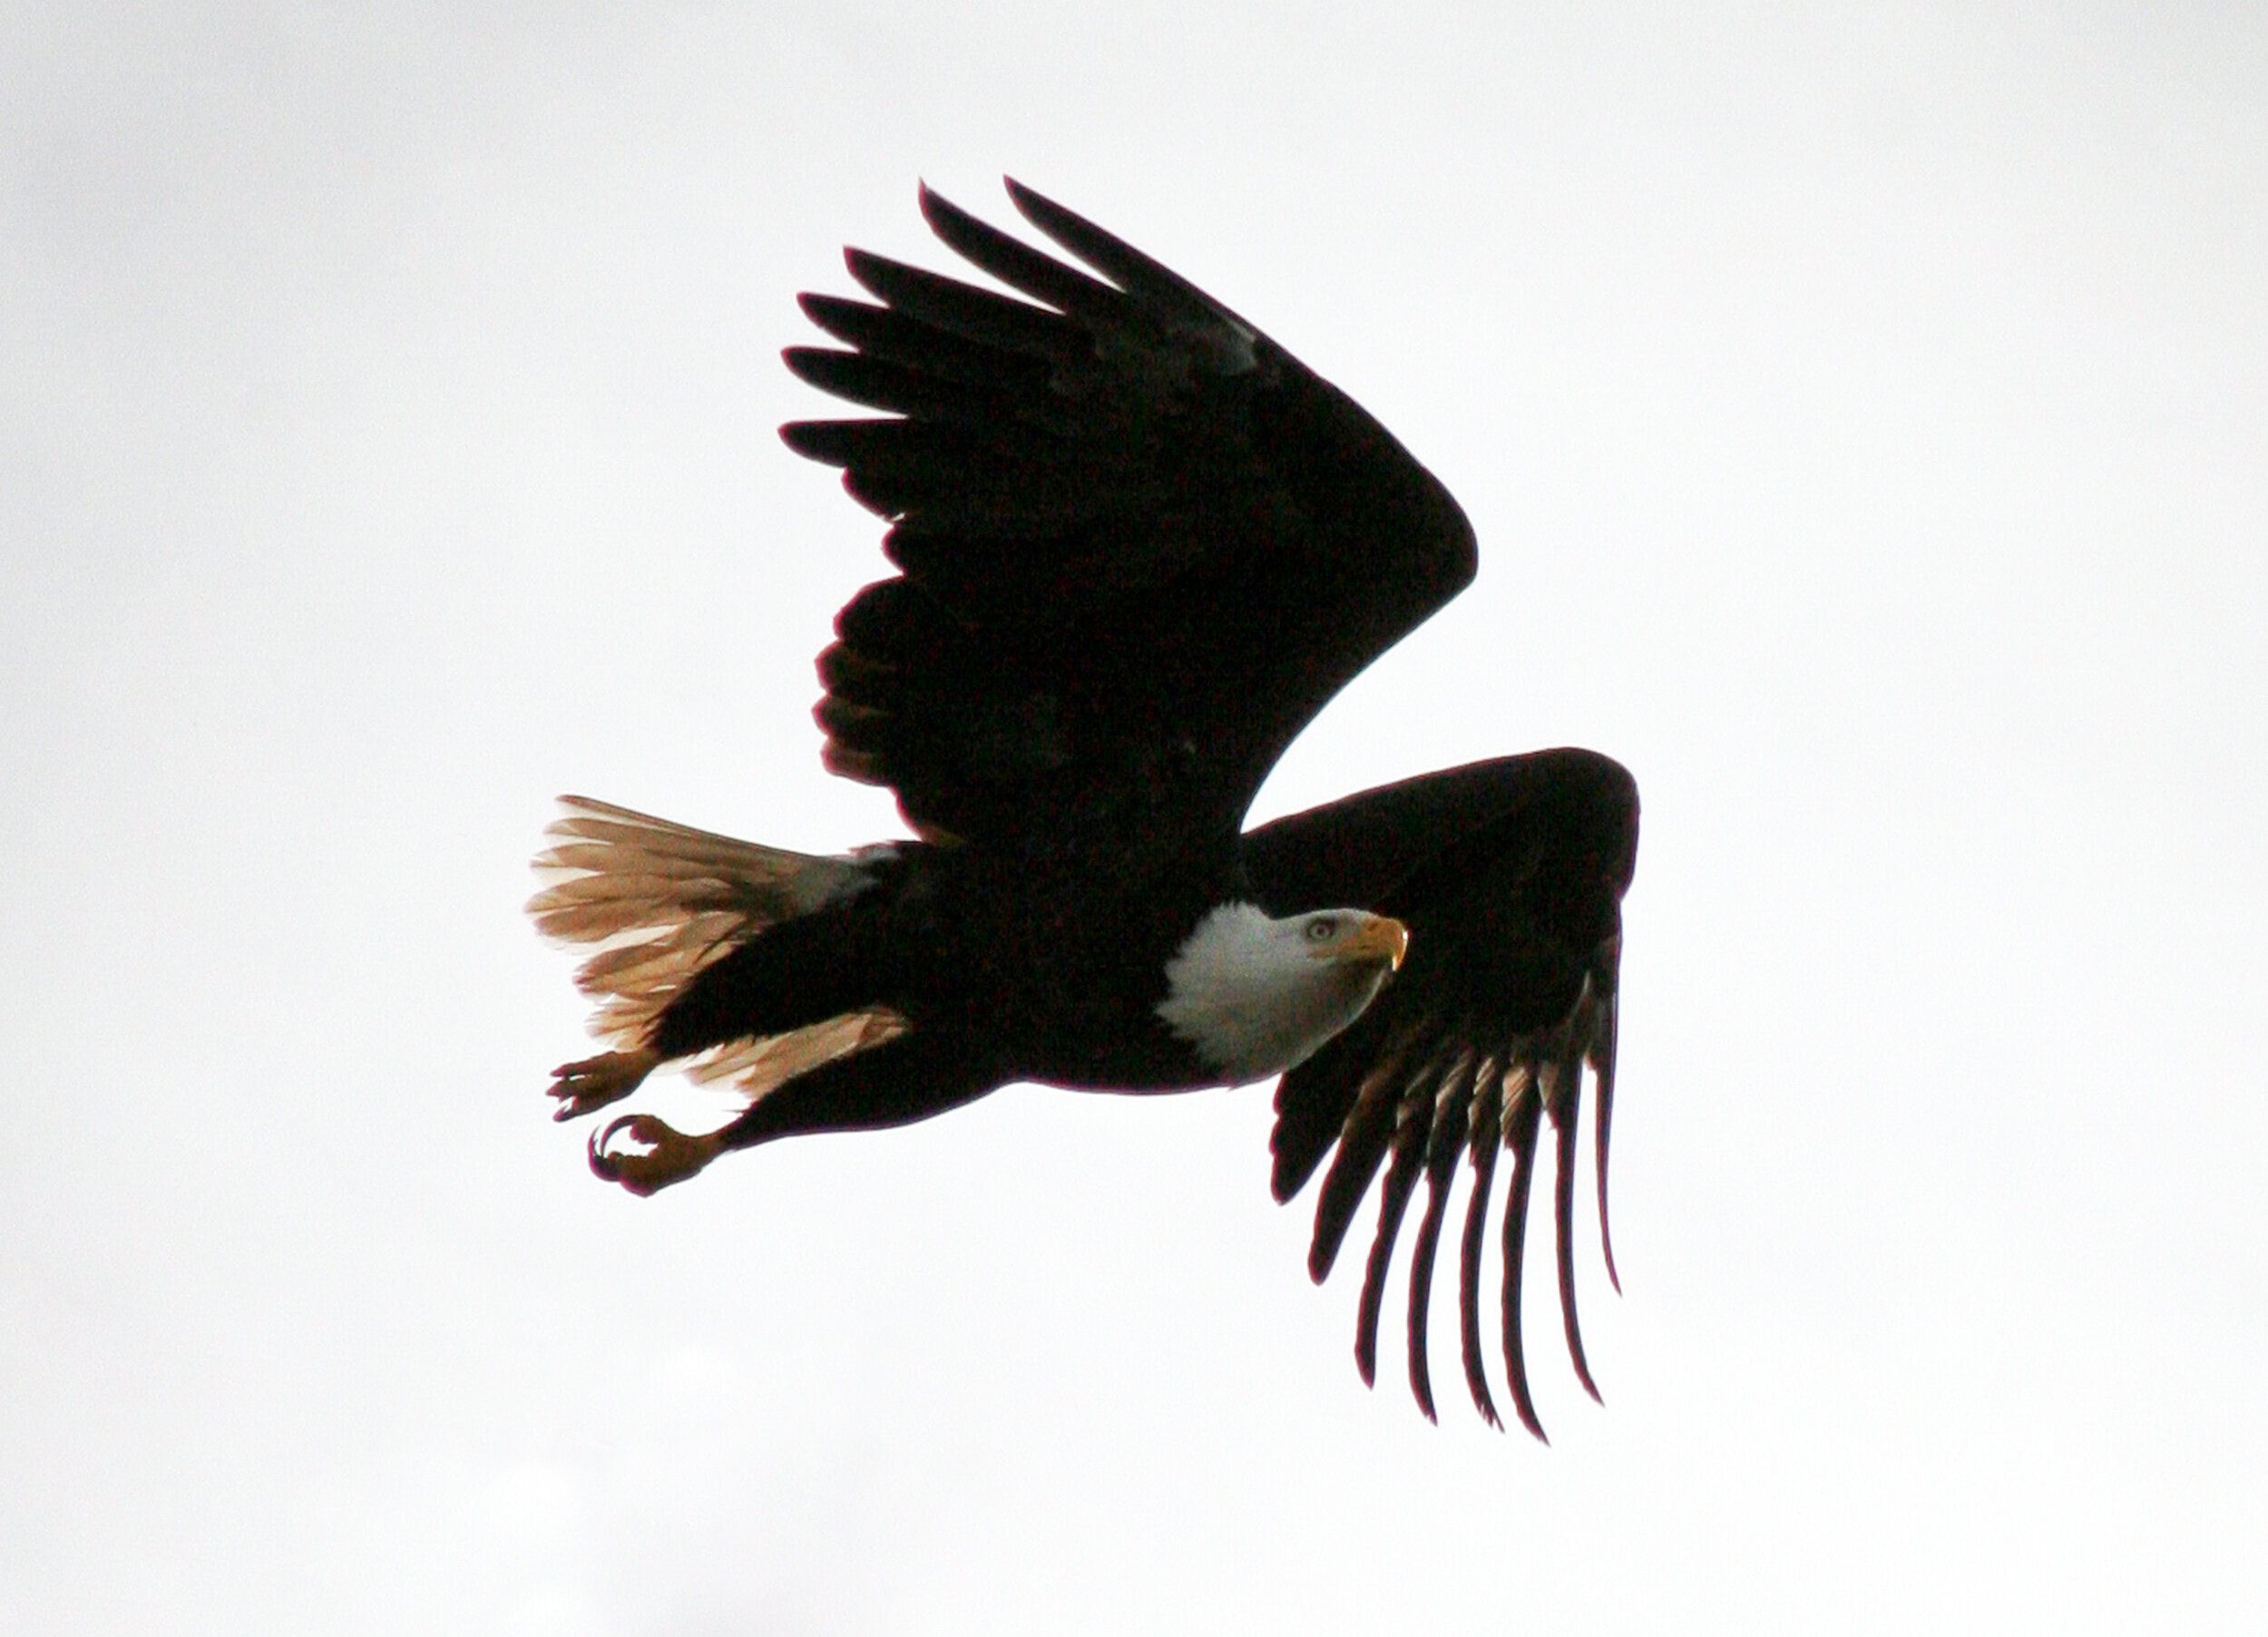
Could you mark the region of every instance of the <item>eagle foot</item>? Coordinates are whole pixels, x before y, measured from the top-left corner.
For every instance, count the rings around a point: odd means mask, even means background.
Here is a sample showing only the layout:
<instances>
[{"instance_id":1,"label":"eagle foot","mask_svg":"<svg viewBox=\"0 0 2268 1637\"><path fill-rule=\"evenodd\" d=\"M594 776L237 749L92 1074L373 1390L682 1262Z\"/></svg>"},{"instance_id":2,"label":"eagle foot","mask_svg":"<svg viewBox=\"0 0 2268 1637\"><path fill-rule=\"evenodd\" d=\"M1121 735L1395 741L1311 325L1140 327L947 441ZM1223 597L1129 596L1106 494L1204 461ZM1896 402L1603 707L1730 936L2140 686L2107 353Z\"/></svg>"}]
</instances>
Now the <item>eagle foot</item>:
<instances>
[{"instance_id":1,"label":"eagle foot","mask_svg":"<svg viewBox=\"0 0 2268 1637\"><path fill-rule=\"evenodd\" d=\"M696 1174L724 1148L719 1134L689 1135L677 1131L655 1116L640 1114L619 1118L593 1135L589 1145L589 1164L593 1174L603 1180L616 1183L642 1198ZM616 1148L618 1135L643 1149Z\"/></svg>"},{"instance_id":2,"label":"eagle foot","mask_svg":"<svg viewBox=\"0 0 2268 1637\"><path fill-rule=\"evenodd\" d=\"M558 1067L545 1093L559 1101L552 1118L562 1122L597 1111L632 1094L659 1064L659 1057L649 1049L626 1052L612 1051Z\"/></svg>"}]
</instances>

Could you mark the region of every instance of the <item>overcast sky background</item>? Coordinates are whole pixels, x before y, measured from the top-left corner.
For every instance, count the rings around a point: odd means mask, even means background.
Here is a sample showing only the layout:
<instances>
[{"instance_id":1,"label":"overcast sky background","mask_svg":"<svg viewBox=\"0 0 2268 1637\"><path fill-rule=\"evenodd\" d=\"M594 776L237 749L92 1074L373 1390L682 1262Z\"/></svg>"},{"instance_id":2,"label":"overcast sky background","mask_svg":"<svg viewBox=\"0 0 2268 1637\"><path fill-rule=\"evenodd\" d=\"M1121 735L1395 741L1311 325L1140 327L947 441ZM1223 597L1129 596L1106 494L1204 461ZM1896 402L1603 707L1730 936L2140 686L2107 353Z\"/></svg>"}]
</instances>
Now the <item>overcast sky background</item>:
<instances>
[{"instance_id":1,"label":"overcast sky background","mask_svg":"<svg viewBox=\"0 0 2268 1637\"><path fill-rule=\"evenodd\" d=\"M8 1162L0 1196L0 1633L1203 1632L2254 1632L2268 1627L2268 1129L2259 1028L2268 944L2268 11L2247 5L1332 5L132 6L0 5L0 975ZM1480 1426L1442 1353L1442 1426L1411 1408L1393 1343L1369 1394L1350 1362L1355 1267L1318 1292L1303 1276L1308 1207L1266 1198L1267 1087L1143 1102L1017 1089L923 1128L767 1148L650 1203L599 1185L539 1095L549 1066L584 1049L570 967L519 915L551 794L571 789L777 843L829 851L896 833L887 799L821 774L809 667L838 605L882 570L876 525L773 434L821 403L777 366L801 288L845 290L844 241L942 265L913 209L917 176L1000 221L1003 170L1096 218L1230 303L1373 410L1460 495L1483 541L1477 586L1354 687L1282 765L1261 816L1459 760L1572 742L1623 759L1647 803L1628 933L1614 1299L1587 1240L1580 1278L1604 1410L1583 1399L1533 1308L1546 1449Z\"/></svg>"}]
</instances>

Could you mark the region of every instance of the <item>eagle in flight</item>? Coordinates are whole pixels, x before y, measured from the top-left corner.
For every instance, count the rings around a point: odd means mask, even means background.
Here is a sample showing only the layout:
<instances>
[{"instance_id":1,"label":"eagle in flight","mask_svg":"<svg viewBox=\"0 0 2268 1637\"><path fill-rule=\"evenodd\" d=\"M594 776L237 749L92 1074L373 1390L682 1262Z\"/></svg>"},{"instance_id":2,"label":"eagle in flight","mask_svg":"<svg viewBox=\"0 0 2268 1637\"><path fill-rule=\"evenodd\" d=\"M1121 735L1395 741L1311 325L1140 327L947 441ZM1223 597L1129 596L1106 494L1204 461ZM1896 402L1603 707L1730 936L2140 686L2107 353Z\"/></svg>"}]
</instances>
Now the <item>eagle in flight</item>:
<instances>
[{"instance_id":1,"label":"eagle in flight","mask_svg":"<svg viewBox=\"0 0 2268 1637\"><path fill-rule=\"evenodd\" d=\"M640 1195L682 1182L727 1152L798 1134L892 1127L944 1113L1012 1081L1144 1095L1276 1078L1273 1193L1288 1201L1324 1166L1308 1271L1321 1281L1374 1181L1379 1204L1357 1312L1356 1363L1370 1382L1388 1270L1420 1182L1425 1190L1407 1271L1407 1369L1419 1407L1434 1416L1426 1335L1433 1268L1460 1160L1471 1169L1458 1249L1461 1365L1479 1413L1500 1425L1484 1362L1481 1274L1500 1151L1510 1159L1501 1227L1501 1346L1514 1413L1540 1438L1520 1341L1525 1231L1542 1128L1550 1128L1559 1304L1575 1375L1596 1398L1577 1323L1571 1224L1582 1081L1592 1080L1599 1235L1610 1280L1605 1186L1615 1064L1621 900L1633 875L1639 804L1630 775L1598 753L1556 748L1423 775L1246 830L1246 810L1285 748L1349 680L1471 582L1474 535L1448 491L1367 414L1230 309L1092 223L1011 180L1014 207L1084 271L922 191L920 209L940 239L1013 296L853 249L846 266L870 300L806 294L802 311L840 346L787 349L797 376L877 416L789 424L782 436L885 520L892 574L850 599L818 663L826 769L892 791L913 837L823 858L749 843L581 797L562 798L530 910L543 934L593 949L576 975L607 1052L560 1067L549 1089L562 1120L614 1105L665 1064L736 1088L747 1107L720 1130L689 1135L644 1113L616 1118L590 1141L591 1170Z\"/></svg>"}]
</instances>

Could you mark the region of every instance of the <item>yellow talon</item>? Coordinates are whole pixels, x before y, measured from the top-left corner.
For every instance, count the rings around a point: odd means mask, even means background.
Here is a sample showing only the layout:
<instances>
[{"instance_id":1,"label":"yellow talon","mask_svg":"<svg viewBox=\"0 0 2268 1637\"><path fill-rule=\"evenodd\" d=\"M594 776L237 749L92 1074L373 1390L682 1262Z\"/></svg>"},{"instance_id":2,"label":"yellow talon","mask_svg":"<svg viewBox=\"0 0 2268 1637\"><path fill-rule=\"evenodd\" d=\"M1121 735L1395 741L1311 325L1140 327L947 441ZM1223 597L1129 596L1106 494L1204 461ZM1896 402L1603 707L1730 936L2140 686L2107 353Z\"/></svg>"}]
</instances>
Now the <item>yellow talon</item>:
<instances>
[{"instance_id":1,"label":"yellow talon","mask_svg":"<svg viewBox=\"0 0 2268 1637\"><path fill-rule=\"evenodd\" d=\"M719 1133L690 1135L677 1131L655 1116L640 1114L619 1118L592 1137L588 1150L591 1172L604 1180L617 1183L642 1198L696 1174L724 1148ZM645 1151L616 1150L612 1145L619 1134Z\"/></svg>"},{"instance_id":2,"label":"yellow talon","mask_svg":"<svg viewBox=\"0 0 2268 1637\"><path fill-rule=\"evenodd\" d=\"M546 1094L559 1100L553 1118L561 1122L591 1113L629 1096L659 1064L660 1058L650 1049L613 1051L564 1065L553 1070L553 1080Z\"/></svg>"}]
</instances>

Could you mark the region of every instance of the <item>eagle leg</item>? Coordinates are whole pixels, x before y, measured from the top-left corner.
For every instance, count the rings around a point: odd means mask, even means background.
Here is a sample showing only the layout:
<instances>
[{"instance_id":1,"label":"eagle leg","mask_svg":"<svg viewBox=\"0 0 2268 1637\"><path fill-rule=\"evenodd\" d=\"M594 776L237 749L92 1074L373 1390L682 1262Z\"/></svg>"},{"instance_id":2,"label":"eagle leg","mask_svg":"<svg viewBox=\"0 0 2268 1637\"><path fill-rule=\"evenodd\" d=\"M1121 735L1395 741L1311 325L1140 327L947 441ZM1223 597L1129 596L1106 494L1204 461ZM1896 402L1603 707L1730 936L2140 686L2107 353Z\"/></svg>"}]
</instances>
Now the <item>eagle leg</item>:
<instances>
[{"instance_id":1,"label":"eagle leg","mask_svg":"<svg viewBox=\"0 0 2268 1637\"><path fill-rule=\"evenodd\" d=\"M725 1148L719 1134L690 1135L677 1131L655 1116L640 1114L621 1117L592 1136L588 1149L591 1170L602 1180L617 1183L642 1198L694 1175ZM644 1150L615 1147L618 1135Z\"/></svg>"},{"instance_id":2,"label":"eagle leg","mask_svg":"<svg viewBox=\"0 0 2268 1637\"><path fill-rule=\"evenodd\" d=\"M554 1121L564 1121L597 1111L631 1095L660 1062L656 1052L643 1048L629 1052L612 1051L558 1067L545 1093L559 1101L553 1116Z\"/></svg>"}]
</instances>

